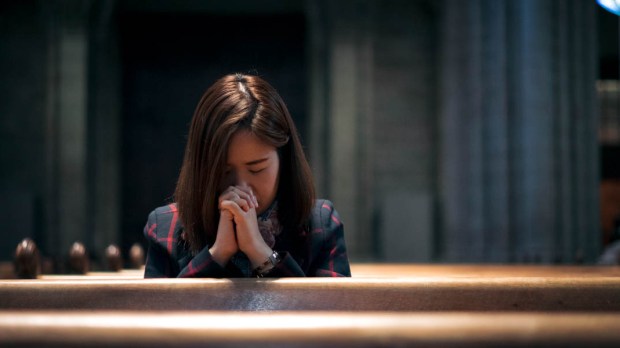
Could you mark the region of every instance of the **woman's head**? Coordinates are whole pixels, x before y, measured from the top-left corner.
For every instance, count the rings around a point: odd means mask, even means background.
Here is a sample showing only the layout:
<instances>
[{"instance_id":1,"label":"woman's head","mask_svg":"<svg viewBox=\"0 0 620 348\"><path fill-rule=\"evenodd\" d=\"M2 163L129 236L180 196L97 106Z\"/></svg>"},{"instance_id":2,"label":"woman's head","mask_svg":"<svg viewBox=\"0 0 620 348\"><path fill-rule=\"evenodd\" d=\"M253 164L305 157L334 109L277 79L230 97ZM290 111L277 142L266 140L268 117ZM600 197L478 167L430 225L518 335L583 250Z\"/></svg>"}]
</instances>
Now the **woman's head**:
<instances>
[{"instance_id":1,"label":"woman's head","mask_svg":"<svg viewBox=\"0 0 620 348\"><path fill-rule=\"evenodd\" d=\"M175 197L191 248L195 251L214 241L219 217L217 196L228 186L250 186L259 201L258 213L262 212L277 198L280 202L278 216L285 227L295 229L304 223L309 216L314 200L314 188L310 169L302 149L296 129L286 106L274 88L260 77L237 74L225 76L214 83L204 94L197 105L191 124L182 167L175 193Z\"/></svg>"}]
</instances>

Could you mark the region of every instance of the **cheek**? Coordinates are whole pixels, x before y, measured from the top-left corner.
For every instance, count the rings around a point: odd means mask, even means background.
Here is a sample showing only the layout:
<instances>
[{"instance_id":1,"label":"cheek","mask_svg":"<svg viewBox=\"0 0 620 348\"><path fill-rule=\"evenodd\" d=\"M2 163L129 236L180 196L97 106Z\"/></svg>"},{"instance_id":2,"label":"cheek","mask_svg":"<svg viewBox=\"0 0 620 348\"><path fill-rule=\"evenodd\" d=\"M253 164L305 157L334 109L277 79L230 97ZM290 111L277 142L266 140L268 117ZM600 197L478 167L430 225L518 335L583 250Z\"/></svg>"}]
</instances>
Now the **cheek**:
<instances>
[{"instance_id":1,"label":"cheek","mask_svg":"<svg viewBox=\"0 0 620 348\"><path fill-rule=\"evenodd\" d=\"M277 190L278 180L278 172L277 168L275 169L270 169L260 181L258 189L262 199L266 200L270 200L274 198L276 194Z\"/></svg>"}]
</instances>

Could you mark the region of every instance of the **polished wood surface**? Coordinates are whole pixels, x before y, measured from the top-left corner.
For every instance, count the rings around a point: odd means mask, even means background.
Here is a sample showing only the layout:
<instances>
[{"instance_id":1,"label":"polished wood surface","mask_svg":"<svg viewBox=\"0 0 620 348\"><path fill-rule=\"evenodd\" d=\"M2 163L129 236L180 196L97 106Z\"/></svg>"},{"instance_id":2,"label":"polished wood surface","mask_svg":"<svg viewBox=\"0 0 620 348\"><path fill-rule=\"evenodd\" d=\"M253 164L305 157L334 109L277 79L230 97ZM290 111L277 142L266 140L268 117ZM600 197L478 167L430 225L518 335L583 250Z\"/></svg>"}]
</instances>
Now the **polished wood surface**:
<instances>
[{"instance_id":1,"label":"polished wood surface","mask_svg":"<svg viewBox=\"0 0 620 348\"><path fill-rule=\"evenodd\" d=\"M604 277L620 277L620 266L591 266L543 265L509 265L487 264L483 265L477 264L401 264L379 263L351 263L352 278L417 278L421 277L432 278L456 278L523 277L550 277L554 278L581 277L599 278ZM118 272L88 272L83 275L51 274L42 274L37 277L45 280L56 279L88 279L99 278L103 279L128 278L141 279L144 275L144 267L137 269L124 269ZM12 270L9 265L5 265L5 274Z\"/></svg>"},{"instance_id":2,"label":"polished wood surface","mask_svg":"<svg viewBox=\"0 0 620 348\"><path fill-rule=\"evenodd\" d=\"M555 278L562 277L620 277L620 266L600 266L588 265L584 266L564 265L525 265L475 264L405 264L383 263L351 263L351 269L353 278L412 278L424 277L441 278L447 278L514 277L551 277ZM144 274L144 267L137 269L124 269L117 272L104 271L88 272L84 274L40 274L37 278L46 280L55 279L92 279L96 278L103 279L125 278L142 279ZM5 279L13 279L13 263L0 263L0 274Z\"/></svg>"},{"instance_id":3,"label":"polished wood surface","mask_svg":"<svg viewBox=\"0 0 620 348\"><path fill-rule=\"evenodd\" d=\"M251 311L304 310L369 311L620 311L620 277L581 277L567 276L563 277L454 277L376 278L347 278L343 279L307 278L255 279L106 279L8 280L0 281L0 310L24 309L77 310L83 309L140 310L228 310Z\"/></svg>"},{"instance_id":4,"label":"polished wood surface","mask_svg":"<svg viewBox=\"0 0 620 348\"><path fill-rule=\"evenodd\" d=\"M412 346L410 345L453 347L476 346L511 346L518 347L541 346L582 347L603 346L616 347L620 345L620 314L600 313L567 313L561 314L539 313L400 313L374 312L357 313L311 312L245 313L219 312L179 312L151 313L121 311L83 312L21 312L0 312L0 346L101 346L122 347L203 346L207 345L240 347L257 346L319 346L342 347Z\"/></svg>"},{"instance_id":5,"label":"polished wood surface","mask_svg":"<svg viewBox=\"0 0 620 348\"><path fill-rule=\"evenodd\" d=\"M207 344L228 347L264 346L287 347L346 347L409 346L466 347L497 346L620 347L620 267L570 266L352 264L353 278L209 279L142 279L143 270L123 270L119 272L90 272L85 275L41 275L35 280L0 280L0 347L80 347L84 346L127 347L201 346Z\"/></svg>"},{"instance_id":6,"label":"polished wood surface","mask_svg":"<svg viewBox=\"0 0 620 348\"><path fill-rule=\"evenodd\" d=\"M65 274L47 274L39 275L38 278L40 280L73 280L77 281L82 280L94 280L99 279L104 280L108 279L112 280L117 279L135 279L135 280L144 278L144 269L124 269L116 272L104 271L87 272L85 275Z\"/></svg>"},{"instance_id":7,"label":"polished wood surface","mask_svg":"<svg viewBox=\"0 0 620 348\"><path fill-rule=\"evenodd\" d=\"M578 277L590 277L594 278L607 277L620 277L620 266L599 266L589 265L585 266L567 265L518 265L512 264L508 265L494 264L393 264L371 263L352 263L351 268L353 277L390 278L417 277L431 277L435 278L456 277L463 278L498 277L502 278L507 277L548 277L555 278Z\"/></svg>"}]
</instances>

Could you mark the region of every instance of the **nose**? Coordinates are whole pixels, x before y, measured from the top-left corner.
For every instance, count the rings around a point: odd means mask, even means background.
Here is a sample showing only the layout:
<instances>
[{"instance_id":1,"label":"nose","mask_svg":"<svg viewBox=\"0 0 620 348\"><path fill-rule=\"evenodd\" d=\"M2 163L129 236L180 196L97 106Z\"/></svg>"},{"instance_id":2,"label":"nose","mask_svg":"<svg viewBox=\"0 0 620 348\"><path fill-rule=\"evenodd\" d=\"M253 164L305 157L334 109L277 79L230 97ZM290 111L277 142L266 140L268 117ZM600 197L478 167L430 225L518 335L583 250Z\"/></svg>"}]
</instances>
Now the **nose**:
<instances>
[{"instance_id":1,"label":"nose","mask_svg":"<svg viewBox=\"0 0 620 348\"><path fill-rule=\"evenodd\" d=\"M250 188L250 185L248 180L242 175L236 174L234 180L234 185L239 187L246 188Z\"/></svg>"},{"instance_id":2,"label":"nose","mask_svg":"<svg viewBox=\"0 0 620 348\"><path fill-rule=\"evenodd\" d=\"M237 186L243 188L250 188L250 186L246 181L242 181L238 180L235 186Z\"/></svg>"},{"instance_id":3,"label":"nose","mask_svg":"<svg viewBox=\"0 0 620 348\"><path fill-rule=\"evenodd\" d=\"M244 173L240 173L234 169L226 172L224 183L225 181L225 187L231 186L235 186L243 188L247 188L252 189L249 179L242 174Z\"/></svg>"}]
</instances>

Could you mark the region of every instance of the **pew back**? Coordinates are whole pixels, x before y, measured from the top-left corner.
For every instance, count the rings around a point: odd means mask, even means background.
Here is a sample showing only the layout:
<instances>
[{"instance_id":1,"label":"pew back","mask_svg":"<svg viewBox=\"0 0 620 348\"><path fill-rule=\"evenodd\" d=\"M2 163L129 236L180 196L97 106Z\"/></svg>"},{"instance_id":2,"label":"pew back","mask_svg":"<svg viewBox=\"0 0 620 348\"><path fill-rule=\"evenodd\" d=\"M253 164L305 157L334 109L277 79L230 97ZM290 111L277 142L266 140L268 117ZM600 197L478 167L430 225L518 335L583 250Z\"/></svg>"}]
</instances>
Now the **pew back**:
<instances>
[{"instance_id":1,"label":"pew back","mask_svg":"<svg viewBox=\"0 0 620 348\"><path fill-rule=\"evenodd\" d=\"M419 277L396 279L372 278L321 279L317 278L293 279L160 279L28 280L6 280L0 282L0 310L147 310L151 311L180 310L287 311L419 311L598 311L605 312L620 311L620 277L557 277L451 278Z\"/></svg>"},{"instance_id":2,"label":"pew back","mask_svg":"<svg viewBox=\"0 0 620 348\"><path fill-rule=\"evenodd\" d=\"M551 265L526 265L476 264L395 264L371 263L352 263L351 268L353 277L387 278L428 277L444 278L449 277L472 278L538 277L556 278L561 277L589 277L594 278L607 277L620 277L620 266L597 266Z\"/></svg>"},{"instance_id":3,"label":"pew back","mask_svg":"<svg viewBox=\"0 0 620 348\"><path fill-rule=\"evenodd\" d=\"M620 342L620 314L571 313L567 314L537 313L404 313L370 312L362 313L304 312L254 313L208 312L177 312L155 313L129 312L66 312L60 313L38 312L6 312L0 314L0 347L37 346L80 347L84 346L127 347L215 346L234 347L262 346L277 347L376 347L380 346L469 347L492 346L513 347L547 346L568 347L617 347Z\"/></svg>"}]
</instances>

